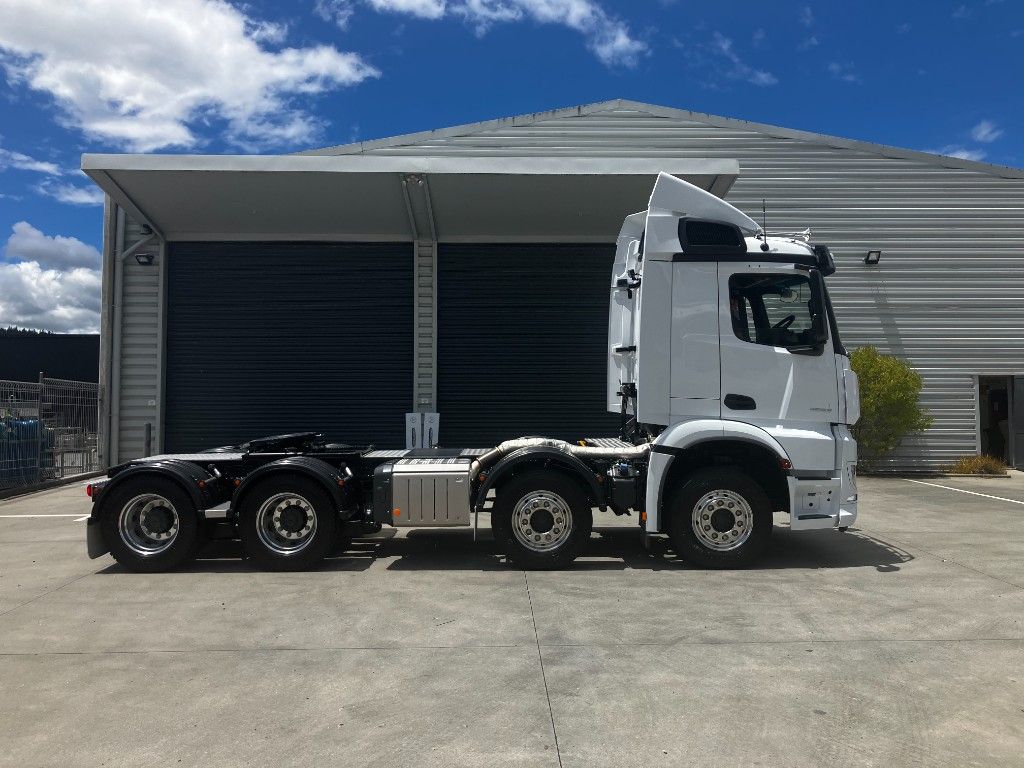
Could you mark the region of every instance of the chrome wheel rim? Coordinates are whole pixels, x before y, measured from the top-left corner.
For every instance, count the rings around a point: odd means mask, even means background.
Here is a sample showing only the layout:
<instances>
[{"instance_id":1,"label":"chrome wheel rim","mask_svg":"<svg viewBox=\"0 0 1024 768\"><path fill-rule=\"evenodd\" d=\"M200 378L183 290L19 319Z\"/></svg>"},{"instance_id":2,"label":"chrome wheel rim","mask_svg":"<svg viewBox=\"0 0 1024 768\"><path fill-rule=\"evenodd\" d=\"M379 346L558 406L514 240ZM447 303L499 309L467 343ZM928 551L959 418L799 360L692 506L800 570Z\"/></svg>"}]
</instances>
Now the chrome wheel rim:
<instances>
[{"instance_id":1,"label":"chrome wheel rim","mask_svg":"<svg viewBox=\"0 0 1024 768\"><path fill-rule=\"evenodd\" d=\"M703 495L693 507L691 518L693 531L699 543L710 549L718 551L730 551L740 547L752 536L754 521L753 512L749 504L743 496L733 491L724 489L716 489Z\"/></svg>"},{"instance_id":2,"label":"chrome wheel rim","mask_svg":"<svg viewBox=\"0 0 1024 768\"><path fill-rule=\"evenodd\" d=\"M312 542L317 528L317 516L312 504L306 498L294 493L278 493L265 500L258 510L256 518L256 528L260 540L266 548L278 554L286 556L300 552Z\"/></svg>"},{"instance_id":3,"label":"chrome wheel rim","mask_svg":"<svg viewBox=\"0 0 1024 768\"><path fill-rule=\"evenodd\" d=\"M515 538L524 547L535 552L549 552L563 545L570 537L573 523L571 510L565 499L550 491L539 490L530 492L519 499L512 512L512 527Z\"/></svg>"},{"instance_id":4,"label":"chrome wheel rim","mask_svg":"<svg viewBox=\"0 0 1024 768\"><path fill-rule=\"evenodd\" d=\"M157 555L171 547L176 540L180 529L180 517L174 505L165 497L151 493L138 495L130 500L123 506L118 519L119 535L126 546L136 554L145 557Z\"/></svg>"}]
</instances>

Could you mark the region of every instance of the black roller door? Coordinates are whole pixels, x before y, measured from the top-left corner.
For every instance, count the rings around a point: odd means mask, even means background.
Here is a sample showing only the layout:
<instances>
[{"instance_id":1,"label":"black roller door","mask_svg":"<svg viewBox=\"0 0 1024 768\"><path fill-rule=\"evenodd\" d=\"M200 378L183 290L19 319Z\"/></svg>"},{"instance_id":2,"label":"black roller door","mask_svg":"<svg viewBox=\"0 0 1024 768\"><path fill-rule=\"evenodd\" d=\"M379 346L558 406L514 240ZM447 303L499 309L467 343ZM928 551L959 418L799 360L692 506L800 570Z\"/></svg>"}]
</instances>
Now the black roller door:
<instances>
[{"instance_id":1,"label":"black roller door","mask_svg":"<svg viewBox=\"0 0 1024 768\"><path fill-rule=\"evenodd\" d=\"M618 433L619 418L605 410L607 323L610 279L615 247L590 245L442 245L438 253L438 399L441 443L448 446L489 446L511 437L539 435L570 440Z\"/></svg>"},{"instance_id":2,"label":"black roller door","mask_svg":"<svg viewBox=\"0 0 1024 768\"><path fill-rule=\"evenodd\" d=\"M311 430L322 431L332 440L400 447L404 444L404 415L412 405L412 250L409 244L234 243L172 243L169 250L167 296L165 451L190 451L276 433Z\"/></svg>"}]
</instances>

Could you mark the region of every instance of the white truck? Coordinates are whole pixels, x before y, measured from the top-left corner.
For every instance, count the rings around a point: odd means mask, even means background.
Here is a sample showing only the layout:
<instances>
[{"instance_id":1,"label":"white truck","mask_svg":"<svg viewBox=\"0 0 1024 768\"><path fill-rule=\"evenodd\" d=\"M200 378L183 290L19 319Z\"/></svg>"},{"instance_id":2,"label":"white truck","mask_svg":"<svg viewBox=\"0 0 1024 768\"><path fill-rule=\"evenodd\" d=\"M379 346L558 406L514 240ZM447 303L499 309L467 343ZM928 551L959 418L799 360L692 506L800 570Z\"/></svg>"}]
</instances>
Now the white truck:
<instances>
[{"instance_id":1,"label":"white truck","mask_svg":"<svg viewBox=\"0 0 1024 768\"><path fill-rule=\"evenodd\" d=\"M740 567L752 561L769 542L776 511L786 514L791 530L845 529L857 519L856 445L849 428L859 417L858 385L842 343L824 279L836 270L830 250L800 237L771 237L735 207L675 177L659 175L646 210L626 218L620 232L610 290L607 406L622 415L621 435L569 442L532 437L509 440L495 447L386 450L329 443L314 432L275 436L202 452L148 457L110 468L107 479L86 487L94 502L86 533L91 558L110 552L123 566L140 571L166 570L187 561L208 537L240 538L244 553L265 569L309 569L330 552L345 549L353 532L387 525L412 527L471 526L476 533L480 513L489 514L494 538L511 560L526 568L564 568L585 550L591 535L593 508L638 516L642 537L666 534L678 556L700 567Z\"/></svg>"}]
</instances>

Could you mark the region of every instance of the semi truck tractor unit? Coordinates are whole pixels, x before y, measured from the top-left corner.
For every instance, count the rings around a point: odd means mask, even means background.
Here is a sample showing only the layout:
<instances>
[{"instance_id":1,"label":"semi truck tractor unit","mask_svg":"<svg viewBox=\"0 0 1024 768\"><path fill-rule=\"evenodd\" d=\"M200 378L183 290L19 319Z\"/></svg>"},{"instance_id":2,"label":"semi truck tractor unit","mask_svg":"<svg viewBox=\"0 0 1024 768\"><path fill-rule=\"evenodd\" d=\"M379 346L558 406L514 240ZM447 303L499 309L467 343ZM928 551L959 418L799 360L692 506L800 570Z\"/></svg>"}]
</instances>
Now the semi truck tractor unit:
<instances>
[{"instance_id":1,"label":"semi truck tractor unit","mask_svg":"<svg viewBox=\"0 0 1024 768\"><path fill-rule=\"evenodd\" d=\"M660 174L645 211L626 217L619 235L610 285L607 408L622 417L619 436L582 437L575 443L537 437L514 438L494 447L387 450L329 442L313 432L274 436L201 452L140 458L109 469L108 478L86 487L94 503L86 530L90 557L109 553L129 570L160 571L183 564L211 537L239 538L245 555L266 569L297 570L314 567L328 553L344 551L351 535L381 527L469 527L476 534L481 513L488 518L495 540L511 560L523 568L565 568L588 548L594 509L635 516L643 539L666 534L676 554L693 565L713 568L746 566L768 545L777 512L785 516L791 530L845 529L857 519L856 445L848 429L859 417L858 385L840 337L825 281L836 269L829 248L809 243L809 235L768 235L756 222L726 202L668 174Z\"/></svg>"}]
</instances>

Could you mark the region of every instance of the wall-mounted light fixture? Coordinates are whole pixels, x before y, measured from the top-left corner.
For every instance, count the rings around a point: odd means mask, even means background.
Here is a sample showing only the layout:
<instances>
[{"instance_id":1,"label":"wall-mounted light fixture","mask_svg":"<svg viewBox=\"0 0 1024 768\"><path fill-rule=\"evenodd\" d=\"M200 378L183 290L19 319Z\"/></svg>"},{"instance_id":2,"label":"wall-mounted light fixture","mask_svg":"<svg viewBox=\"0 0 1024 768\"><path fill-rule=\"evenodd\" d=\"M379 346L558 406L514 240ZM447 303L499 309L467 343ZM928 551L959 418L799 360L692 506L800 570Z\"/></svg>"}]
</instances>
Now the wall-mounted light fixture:
<instances>
[{"instance_id":1,"label":"wall-mounted light fixture","mask_svg":"<svg viewBox=\"0 0 1024 768\"><path fill-rule=\"evenodd\" d=\"M870 265L877 265L879 262L882 254L881 250L869 250L864 259L864 263Z\"/></svg>"},{"instance_id":2,"label":"wall-mounted light fixture","mask_svg":"<svg viewBox=\"0 0 1024 768\"><path fill-rule=\"evenodd\" d=\"M138 253L135 257L138 264L142 266L149 266L153 264L154 260L154 254L150 253Z\"/></svg>"}]
</instances>

